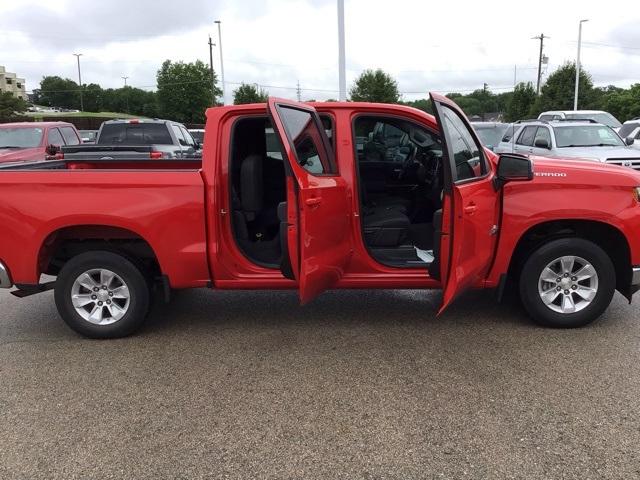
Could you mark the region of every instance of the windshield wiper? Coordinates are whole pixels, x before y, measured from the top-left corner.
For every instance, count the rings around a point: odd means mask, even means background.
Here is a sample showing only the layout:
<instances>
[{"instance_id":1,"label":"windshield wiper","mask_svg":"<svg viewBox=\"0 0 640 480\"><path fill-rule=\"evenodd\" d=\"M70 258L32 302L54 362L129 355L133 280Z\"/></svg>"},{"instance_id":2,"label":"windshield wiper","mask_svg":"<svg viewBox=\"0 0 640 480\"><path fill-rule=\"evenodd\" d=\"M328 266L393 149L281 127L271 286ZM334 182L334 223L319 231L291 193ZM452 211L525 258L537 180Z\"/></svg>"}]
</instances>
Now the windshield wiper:
<instances>
[{"instance_id":1,"label":"windshield wiper","mask_svg":"<svg viewBox=\"0 0 640 480\"><path fill-rule=\"evenodd\" d=\"M559 146L559 148L568 148L587 147L592 147L613 146L618 146L620 145L605 143L601 143L599 144L574 144Z\"/></svg>"},{"instance_id":2,"label":"windshield wiper","mask_svg":"<svg viewBox=\"0 0 640 480\"><path fill-rule=\"evenodd\" d=\"M9 145L3 145L5 146L0 146L0 149L17 149L22 148L24 147Z\"/></svg>"}]
</instances>

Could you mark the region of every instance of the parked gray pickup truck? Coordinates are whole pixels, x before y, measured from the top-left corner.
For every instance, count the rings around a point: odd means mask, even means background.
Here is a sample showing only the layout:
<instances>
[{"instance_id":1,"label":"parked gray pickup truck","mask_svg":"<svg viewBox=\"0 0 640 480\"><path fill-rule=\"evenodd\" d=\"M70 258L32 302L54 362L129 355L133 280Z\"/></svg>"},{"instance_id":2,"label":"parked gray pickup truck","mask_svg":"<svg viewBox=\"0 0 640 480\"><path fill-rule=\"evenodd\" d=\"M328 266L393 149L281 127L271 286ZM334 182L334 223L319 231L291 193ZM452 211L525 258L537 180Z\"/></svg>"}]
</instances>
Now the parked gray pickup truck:
<instances>
[{"instance_id":1,"label":"parked gray pickup truck","mask_svg":"<svg viewBox=\"0 0 640 480\"><path fill-rule=\"evenodd\" d=\"M65 159L77 159L92 160L99 159L110 160L119 159L166 158L170 159L187 158L201 158L202 152L200 143L196 141L182 124L168 120L152 119L118 119L104 122L97 133L95 144L88 145L64 146L61 151Z\"/></svg>"}]
</instances>

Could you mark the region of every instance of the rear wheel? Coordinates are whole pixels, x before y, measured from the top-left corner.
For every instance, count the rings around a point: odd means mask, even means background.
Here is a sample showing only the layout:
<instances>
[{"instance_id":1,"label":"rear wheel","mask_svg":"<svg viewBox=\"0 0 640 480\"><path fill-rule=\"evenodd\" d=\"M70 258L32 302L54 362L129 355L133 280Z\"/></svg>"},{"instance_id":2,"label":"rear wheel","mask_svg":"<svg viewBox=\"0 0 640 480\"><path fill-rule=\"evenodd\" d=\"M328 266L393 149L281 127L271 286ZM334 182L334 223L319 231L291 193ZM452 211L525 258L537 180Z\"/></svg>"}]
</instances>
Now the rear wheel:
<instances>
[{"instance_id":1,"label":"rear wheel","mask_svg":"<svg viewBox=\"0 0 640 480\"><path fill-rule=\"evenodd\" d=\"M68 261L61 270L56 281L55 298L57 308L64 321L75 331L90 338L116 338L129 335L141 326L148 310L150 294L149 285L140 269L125 257L107 251L97 251L80 254Z\"/></svg>"},{"instance_id":2,"label":"rear wheel","mask_svg":"<svg viewBox=\"0 0 640 480\"><path fill-rule=\"evenodd\" d=\"M532 253L524 265L520 278L520 296L527 311L536 322L547 326L565 328L581 327L590 323L599 317L609 305L615 291L616 276L613 264L609 256L598 246L584 239L568 238L552 241L542 246Z\"/></svg>"}]
</instances>

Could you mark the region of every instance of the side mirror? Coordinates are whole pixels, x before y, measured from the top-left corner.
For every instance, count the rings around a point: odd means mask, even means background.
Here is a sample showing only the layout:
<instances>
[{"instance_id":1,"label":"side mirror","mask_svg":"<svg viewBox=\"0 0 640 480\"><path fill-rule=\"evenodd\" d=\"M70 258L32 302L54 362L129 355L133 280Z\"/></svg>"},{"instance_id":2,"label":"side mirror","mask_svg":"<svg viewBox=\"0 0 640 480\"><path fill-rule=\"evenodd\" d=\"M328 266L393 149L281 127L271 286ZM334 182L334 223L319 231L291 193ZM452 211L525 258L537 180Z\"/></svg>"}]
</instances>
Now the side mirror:
<instances>
[{"instance_id":1,"label":"side mirror","mask_svg":"<svg viewBox=\"0 0 640 480\"><path fill-rule=\"evenodd\" d=\"M60 153L62 147L51 144L47 145L45 149L45 153L50 156L54 156L59 153Z\"/></svg>"},{"instance_id":2,"label":"side mirror","mask_svg":"<svg viewBox=\"0 0 640 480\"><path fill-rule=\"evenodd\" d=\"M626 137L625 140L625 144L628 146L633 145L635 141L636 140L632 137Z\"/></svg>"},{"instance_id":3,"label":"side mirror","mask_svg":"<svg viewBox=\"0 0 640 480\"><path fill-rule=\"evenodd\" d=\"M539 138L535 140L534 145L537 148L550 149L550 146L548 140L544 138Z\"/></svg>"},{"instance_id":4,"label":"side mirror","mask_svg":"<svg viewBox=\"0 0 640 480\"><path fill-rule=\"evenodd\" d=\"M496 189L500 188L509 182L516 181L529 181L534 178L533 171L533 165L530 159L524 156L513 154L504 154L499 157L497 171L497 176L495 182Z\"/></svg>"}]
</instances>

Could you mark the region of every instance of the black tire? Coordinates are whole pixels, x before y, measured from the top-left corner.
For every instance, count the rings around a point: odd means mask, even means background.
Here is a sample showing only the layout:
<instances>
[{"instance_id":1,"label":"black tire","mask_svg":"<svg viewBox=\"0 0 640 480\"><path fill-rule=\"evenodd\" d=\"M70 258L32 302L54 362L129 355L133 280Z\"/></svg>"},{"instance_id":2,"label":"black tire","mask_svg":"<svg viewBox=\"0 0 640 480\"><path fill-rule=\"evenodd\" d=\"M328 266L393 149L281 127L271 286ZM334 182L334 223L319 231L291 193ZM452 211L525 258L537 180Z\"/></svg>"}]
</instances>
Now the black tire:
<instances>
[{"instance_id":1,"label":"black tire","mask_svg":"<svg viewBox=\"0 0 640 480\"><path fill-rule=\"evenodd\" d=\"M615 268L609 256L597 245L589 241L578 238L565 238L548 242L532 252L521 270L519 282L520 297L525 308L534 321L545 326L557 328L575 328L584 326L596 320L606 309L609 305L615 292L616 279ZM596 295L589 304L581 310L571 313L556 312L544 303L538 289L541 274L548 264L564 256L573 256L582 258L592 265L597 274L598 284Z\"/></svg>"},{"instance_id":2,"label":"black tire","mask_svg":"<svg viewBox=\"0 0 640 480\"><path fill-rule=\"evenodd\" d=\"M68 326L78 333L89 338L100 339L127 337L141 327L149 310L150 296L150 288L144 274L139 267L123 256L108 251L93 251L78 255L67 262L60 271L56 281L55 290L55 301L59 313ZM116 274L127 285L129 297L126 312L122 317L113 323L104 325L92 323L81 316L72 303L72 291L75 281L84 273L94 269L106 269Z\"/></svg>"}]
</instances>

